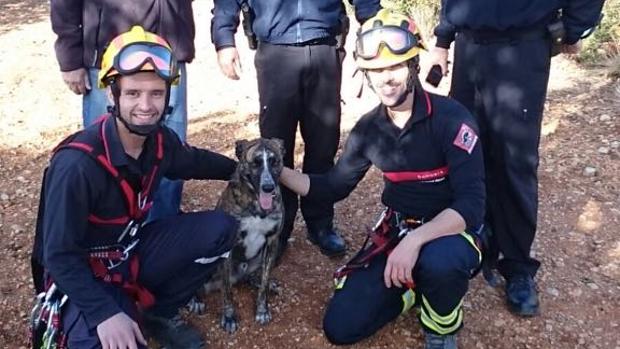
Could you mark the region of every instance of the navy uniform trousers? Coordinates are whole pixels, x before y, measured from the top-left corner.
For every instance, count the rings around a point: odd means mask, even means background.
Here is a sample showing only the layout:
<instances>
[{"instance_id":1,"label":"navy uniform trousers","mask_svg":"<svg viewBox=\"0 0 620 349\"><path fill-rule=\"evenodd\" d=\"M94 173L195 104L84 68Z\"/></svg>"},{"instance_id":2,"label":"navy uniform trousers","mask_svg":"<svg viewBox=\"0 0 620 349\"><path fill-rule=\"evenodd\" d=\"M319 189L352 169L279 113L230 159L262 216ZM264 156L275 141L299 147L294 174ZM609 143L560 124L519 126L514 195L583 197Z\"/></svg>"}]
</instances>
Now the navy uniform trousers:
<instances>
[{"instance_id":1,"label":"navy uniform trousers","mask_svg":"<svg viewBox=\"0 0 620 349\"><path fill-rule=\"evenodd\" d=\"M341 102L340 95L343 52L336 48L336 39L327 38L313 44L289 45L274 45L260 41L255 57L260 105L259 125L261 137L283 139L285 148L284 165L293 169L296 130L299 125L304 144L303 173L323 173L329 170L333 165L340 138ZM334 214L333 205L308 201L301 198L301 211L309 229L317 231L331 228ZM281 248L285 247L292 230L298 206L298 196L286 188L282 188L285 213L283 230L281 234Z\"/></svg>"},{"instance_id":2,"label":"navy uniform trousers","mask_svg":"<svg viewBox=\"0 0 620 349\"><path fill-rule=\"evenodd\" d=\"M195 293L210 277L214 273L217 262L205 264L195 263L196 259L218 256L230 250L235 242L236 219L220 211L208 211L184 214L154 221L140 229L140 239L137 252L140 263L138 283L148 289L156 298L155 304L149 311L156 315L168 318L174 317L180 307L184 306ZM91 349L102 348L95 328L90 328L77 308L69 301L62 310L64 330L68 337L68 347L74 349ZM140 324L140 317L134 301L118 287L108 284L103 284L127 315Z\"/></svg>"},{"instance_id":3,"label":"navy uniform trousers","mask_svg":"<svg viewBox=\"0 0 620 349\"><path fill-rule=\"evenodd\" d=\"M331 343L339 345L352 344L370 336L399 315L414 306L421 308L418 316L425 331L441 335L453 334L462 327L463 319L462 300L468 288L469 279L478 267L481 260L481 254L468 234L459 234L440 238L432 241L423 246L413 271L414 289L393 287L387 288L384 283L384 271L387 259L386 254L380 254L371 261L368 267L355 270L348 274L344 283L338 285L328 305L323 322L325 335Z\"/></svg>"},{"instance_id":4,"label":"navy uniform trousers","mask_svg":"<svg viewBox=\"0 0 620 349\"><path fill-rule=\"evenodd\" d=\"M477 119L484 153L487 201L486 225L492 231L491 249L499 250L504 257L497 265L499 271L506 279L518 274L535 275L541 263L529 256L536 230L538 201L538 183L537 174L541 125L549 75L551 42L543 28L529 31L527 36L494 34L485 38L475 33L458 33L456 37L451 96L468 108Z\"/></svg>"}]
</instances>

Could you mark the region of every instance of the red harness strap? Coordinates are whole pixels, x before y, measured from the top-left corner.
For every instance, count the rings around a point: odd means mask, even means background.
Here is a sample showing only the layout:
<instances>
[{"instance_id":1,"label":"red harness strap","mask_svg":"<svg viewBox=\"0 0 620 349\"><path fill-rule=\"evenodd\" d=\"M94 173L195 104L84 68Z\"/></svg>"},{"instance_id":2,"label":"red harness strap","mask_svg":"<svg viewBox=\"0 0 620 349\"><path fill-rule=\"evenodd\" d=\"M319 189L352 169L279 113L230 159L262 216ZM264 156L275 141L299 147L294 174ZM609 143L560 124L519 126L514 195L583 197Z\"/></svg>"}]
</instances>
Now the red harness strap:
<instances>
[{"instance_id":1,"label":"red harness strap","mask_svg":"<svg viewBox=\"0 0 620 349\"><path fill-rule=\"evenodd\" d=\"M156 135L156 154L154 163L148 174L142 177L141 182L142 189L140 193L136 193L129 183L125 176L121 173L112 165L105 130L105 123L109 121L109 117L104 117L99 120L99 139L85 142L79 141L74 137L68 138L55 148L54 152L67 148L80 150L92 157L109 174L113 177L118 184L125 200L127 211L127 215L113 218L102 218L91 213L88 218L91 223L98 224L123 225L131 221L142 221L146 216L146 214L152 205L151 194L154 181L159 170L159 165L163 157L163 135L160 130Z\"/></svg>"},{"instance_id":2,"label":"red harness strap","mask_svg":"<svg viewBox=\"0 0 620 349\"><path fill-rule=\"evenodd\" d=\"M397 212L388 207L381 221L375 228L369 232L365 241L358 253L353 257L343 266L334 272L334 279L340 279L357 269L367 267L371 260L383 252L388 256L400 241L402 237L399 228L407 228L412 229L422 224L423 220L405 219L402 227L394 224ZM406 286L413 289L414 284Z\"/></svg>"},{"instance_id":3,"label":"red harness strap","mask_svg":"<svg viewBox=\"0 0 620 349\"><path fill-rule=\"evenodd\" d=\"M104 263L104 259L113 260L121 260L123 253L122 251L110 251L108 252L94 252L90 254L89 263L95 277L105 282L121 286L125 293L131 297L144 309L148 308L153 305L155 301L155 297L149 290L137 283L139 271L139 260L137 255L134 255L129 258L129 278L124 280L123 275L119 272L112 273Z\"/></svg>"}]
</instances>

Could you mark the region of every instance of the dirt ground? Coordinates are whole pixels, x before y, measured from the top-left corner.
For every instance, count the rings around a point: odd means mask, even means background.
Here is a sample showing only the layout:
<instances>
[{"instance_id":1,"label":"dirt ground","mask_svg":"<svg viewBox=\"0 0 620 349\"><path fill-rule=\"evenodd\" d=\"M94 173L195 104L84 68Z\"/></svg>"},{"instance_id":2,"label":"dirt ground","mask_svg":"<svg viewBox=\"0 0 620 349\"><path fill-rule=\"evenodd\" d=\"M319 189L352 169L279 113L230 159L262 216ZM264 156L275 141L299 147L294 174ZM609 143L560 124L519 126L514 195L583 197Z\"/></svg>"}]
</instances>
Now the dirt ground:
<instances>
[{"instance_id":1,"label":"dirt ground","mask_svg":"<svg viewBox=\"0 0 620 349\"><path fill-rule=\"evenodd\" d=\"M489 287L480 276L474 279L464 303L466 324L459 336L460 348L620 348L620 175L620 83L608 79L603 68L583 68L564 58L554 58L541 144L539 228L534 253L542 263L538 278L543 315L530 319L522 319L509 314L504 305L503 289ZM70 92L61 81L53 50L54 37L48 18L48 3L34 0L0 0L0 168L0 313L0 348L26 348L26 326L32 295L28 260L33 236L42 170L47 163L51 147L80 126L81 99ZM218 296L209 295L207 313L201 316L189 315L189 320L203 330L212 348L332 348L321 332L322 312L332 289L331 272L344 261L328 259L306 240L303 220L298 220L288 252L275 274L283 293L270 299L274 321L265 327L253 323L254 292L243 286L237 288L236 300L239 305L242 329L232 336L225 333L218 326ZM245 49L245 37L238 37L245 73L240 81L229 81L219 73L208 34L212 1L198 0L193 2L196 12L198 57L189 67L190 143L232 155L234 139L257 137L257 96L251 52ZM362 243L367 226L371 225L380 209L381 178L378 171L372 170L351 196L336 206L337 223L353 251ZM385 327L375 336L358 344L353 348L417 348L422 346L422 333L414 315L410 313ZM343 136L347 133L358 116L375 102L368 92L359 99L354 98L360 82L352 78L353 64L350 55L346 59L343 92ZM183 209L189 211L212 208L224 184L193 181L185 185ZM445 81L439 91L448 90Z\"/></svg>"}]
</instances>

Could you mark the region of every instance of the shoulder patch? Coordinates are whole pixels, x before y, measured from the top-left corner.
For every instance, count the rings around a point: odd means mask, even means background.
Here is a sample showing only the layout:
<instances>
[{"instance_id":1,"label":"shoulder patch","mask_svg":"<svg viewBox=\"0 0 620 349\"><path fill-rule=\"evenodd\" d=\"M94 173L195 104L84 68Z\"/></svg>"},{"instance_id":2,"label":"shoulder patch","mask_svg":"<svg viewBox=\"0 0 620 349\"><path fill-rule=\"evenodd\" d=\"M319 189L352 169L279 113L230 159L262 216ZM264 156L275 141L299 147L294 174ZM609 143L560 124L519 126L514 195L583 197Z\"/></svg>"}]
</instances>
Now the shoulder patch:
<instances>
[{"instance_id":1,"label":"shoulder patch","mask_svg":"<svg viewBox=\"0 0 620 349\"><path fill-rule=\"evenodd\" d=\"M478 137L474 130L470 127L467 124L463 123L460 128L458 133L453 141L453 145L465 151L469 154L472 152L478 140Z\"/></svg>"}]
</instances>

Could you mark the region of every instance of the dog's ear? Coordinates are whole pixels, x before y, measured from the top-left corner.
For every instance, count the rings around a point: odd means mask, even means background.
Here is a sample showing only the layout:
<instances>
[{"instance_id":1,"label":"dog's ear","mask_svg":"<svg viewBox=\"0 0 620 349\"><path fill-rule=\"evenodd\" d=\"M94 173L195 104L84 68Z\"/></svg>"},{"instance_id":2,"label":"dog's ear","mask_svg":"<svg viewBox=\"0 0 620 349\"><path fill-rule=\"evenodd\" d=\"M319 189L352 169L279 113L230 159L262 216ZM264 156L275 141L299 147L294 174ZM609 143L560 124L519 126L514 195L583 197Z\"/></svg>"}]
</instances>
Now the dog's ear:
<instances>
[{"instance_id":1,"label":"dog's ear","mask_svg":"<svg viewBox=\"0 0 620 349\"><path fill-rule=\"evenodd\" d=\"M277 148L280 152L280 154L281 154L283 158L285 154L284 142L282 139L276 138L270 138L269 141L273 143Z\"/></svg>"},{"instance_id":2,"label":"dog's ear","mask_svg":"<svg viewBox=\"0 0 620 349\"><path fill-rule=\"evenodd\" d=\"M244 152L249 142L248 140L239 140L235 142L235 152L238 159L241 160Z\"/></svg>"}]
</instances>

